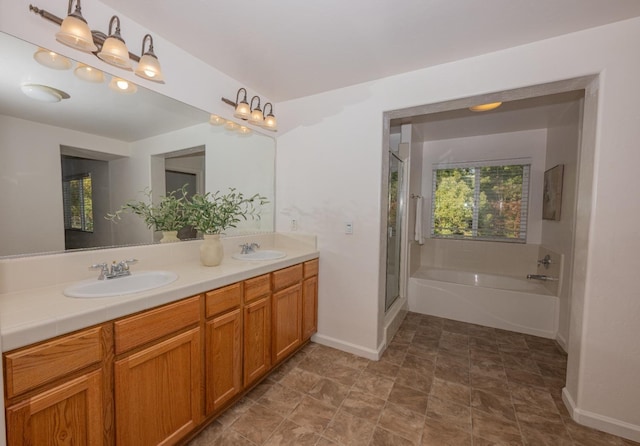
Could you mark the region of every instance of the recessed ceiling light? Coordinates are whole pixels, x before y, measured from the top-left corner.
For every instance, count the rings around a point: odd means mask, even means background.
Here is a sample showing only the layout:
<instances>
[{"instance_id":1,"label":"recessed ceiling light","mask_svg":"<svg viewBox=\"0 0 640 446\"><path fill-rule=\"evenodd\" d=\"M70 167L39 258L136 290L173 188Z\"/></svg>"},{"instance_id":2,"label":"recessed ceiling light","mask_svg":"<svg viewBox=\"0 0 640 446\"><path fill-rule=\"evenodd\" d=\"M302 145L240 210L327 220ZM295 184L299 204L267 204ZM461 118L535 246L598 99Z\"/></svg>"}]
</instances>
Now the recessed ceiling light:
<instances>
[{"instance_id":1,"label":"recessed ceiling light","mask_svg":"<svg viewBox=\"0 0 640 446\"><path fill-rule=\"evenodd\" d=\"M33 56L36 61L42 65L52 69L61 70L66 70L71 68L72 64L71 60L66 57L49 50L43 48L39 48L34 54Z\"/></svg>"},{"instance_id":2,"label":"recessed ceiling light","mask_svg":"<svg viewBox=\"0 0 640 446\"><path fill-rule=\"evenodd\" d=\"M492 102L494 103L489 103L476 105L469 107L469 110L476 112L478 112L489 111L497 108L502 105L502 102Z\"/></svg>"},{"instance_id":3,"label":"recessed ceiling light","mask_svg":"<svg viewBox=\"0 0 640 446\"><path fill-rule=\"evenodd\" d=\"M52 103L59 102L63 99L67 99L70 98L70 95L63 91L45 85L35 84L25 84L21 86L22 92L29 97L36 100L44 102L48 102Z\"/></svg>"}]
</instances>

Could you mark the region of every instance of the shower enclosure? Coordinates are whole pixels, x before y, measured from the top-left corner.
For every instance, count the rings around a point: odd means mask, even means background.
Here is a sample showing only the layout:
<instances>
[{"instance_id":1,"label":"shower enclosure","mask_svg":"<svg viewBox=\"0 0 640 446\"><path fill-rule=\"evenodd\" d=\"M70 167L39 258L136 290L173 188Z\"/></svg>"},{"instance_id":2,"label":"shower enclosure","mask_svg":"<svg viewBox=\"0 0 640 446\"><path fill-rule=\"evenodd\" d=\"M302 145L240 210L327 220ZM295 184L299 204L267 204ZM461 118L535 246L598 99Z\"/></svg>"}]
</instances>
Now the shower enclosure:
<instances>
[{"instance_id":1,"label":"shower enclosure","mask_svg":"<svg viewBox=\"0 0 640 446\"><path fill-rule=\"evenodd\" d=\"M401 258L402 253L401 248L403 242L402 237L403 217L405 204L404 199L405 195L404 191L405 185L404 170L403 161L393 152L389 150L388 194L387 231L386 285L385 304L385 311L389 309L398 297L400 296Z\"/></svg>"}]
</instances>

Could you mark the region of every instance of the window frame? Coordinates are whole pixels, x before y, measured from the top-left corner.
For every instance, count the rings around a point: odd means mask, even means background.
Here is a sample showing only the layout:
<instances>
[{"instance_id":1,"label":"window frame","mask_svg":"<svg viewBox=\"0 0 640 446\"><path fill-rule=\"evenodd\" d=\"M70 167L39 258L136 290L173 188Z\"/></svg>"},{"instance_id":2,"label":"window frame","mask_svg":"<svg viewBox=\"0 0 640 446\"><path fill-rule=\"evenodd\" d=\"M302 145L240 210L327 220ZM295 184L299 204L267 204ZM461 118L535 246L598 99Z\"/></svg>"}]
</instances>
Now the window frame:
<instances>
[{"instance_id":1,"label":"window frame","mask_svg":"<svg viewBox=\"0 0 640 446\"><path fill-rule=\"evenodd\" d=\"M432 179L430 225L430 237L435 239L454 240L487 241L510 243L527 243L530 189L532 162L531 158L517 158L515 159L507 159L449 163L432 164ZM479 206L481 168L490 167L505 167L508 166L523 166L519 236L514 238L499 236L478 236ZM471 236L455 234L435 234L435 228L437 170L452 170L454 169L475 169L475 176L473 196L472 234Z\"/></svg>"}]
</instances>

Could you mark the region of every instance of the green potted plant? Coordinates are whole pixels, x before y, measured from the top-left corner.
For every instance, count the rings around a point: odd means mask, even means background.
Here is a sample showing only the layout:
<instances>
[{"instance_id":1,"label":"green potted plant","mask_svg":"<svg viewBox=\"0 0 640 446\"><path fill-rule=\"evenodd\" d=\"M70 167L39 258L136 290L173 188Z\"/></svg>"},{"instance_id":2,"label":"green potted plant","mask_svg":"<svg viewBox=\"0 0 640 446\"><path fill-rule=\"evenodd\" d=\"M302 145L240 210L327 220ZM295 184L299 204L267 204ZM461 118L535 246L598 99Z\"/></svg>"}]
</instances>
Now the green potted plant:
<instances>
[{"instance_id":1,"label":"green potted plant","mask_svg":"<svg viewBox=\"0 0 640 446\"><path fill-rule=\"evenodd\" d=\"M152 191L146 188L144 192L146 199L141 201L136 201L132 200L122 205L120 209L111 214L107 214L105 218L115 222L121 219L122 213L130 213L142 217L148 228L163 232L163 237L160 241L161 243L179 241L177 237L177 231L188 225L186 206L188 202L186 195L186 185L181 188L171 192L164 196L160 197L159 201L154 203L152 199Z\"/></svg>"},{"instance_id":2,"label":"green potted plant","mask_svg":"<svg viewBox=\"0 0 640 446\"><path fill-rule=\"evenodd\" d=\"M259 218L259 211L258 207L269 202L259 194L248 197L234 188L230 188L228 193L222 194L219 190L213 193L195 194L187 201L185 206L188 223L204 235L205 243L200 247L201 261L205 266L218 266L222 260L223 249L219 239L221 233L228 228L235 228L241 220L254 219Z\"/></svg>"}]
</instances>

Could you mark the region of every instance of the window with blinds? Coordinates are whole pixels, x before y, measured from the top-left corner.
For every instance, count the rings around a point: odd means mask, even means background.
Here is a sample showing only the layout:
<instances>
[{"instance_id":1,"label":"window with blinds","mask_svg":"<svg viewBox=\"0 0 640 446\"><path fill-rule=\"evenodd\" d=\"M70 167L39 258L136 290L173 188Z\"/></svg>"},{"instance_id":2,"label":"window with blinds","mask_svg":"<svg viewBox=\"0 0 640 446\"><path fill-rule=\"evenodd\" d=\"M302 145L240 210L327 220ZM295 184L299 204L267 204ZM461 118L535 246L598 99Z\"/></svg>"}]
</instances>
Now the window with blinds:
<instances>
[{"instance_id":1,"label":"window with blinds","mask_svg":"<svg viewBox=\"0 0 640 446\"><path fill-rule=\"evenodd\" d=\"M65 229L77 230L85 232L93 232L94 225L93 218L92 185L91 174L87 173L66 178L63 181L63 195L64 217Z\"/></svg>"},{"instance_id":2,"label":"window with blinds","mask_svg":"<svg viewBox=\"0 0 640 446\"><path fill-rule=\"evenodd\" d=\"M436 165L433 171L431 237L446 238L503 241L526 243L529 191L530 163L523 163L512 160L505 162L463 163L452 165Z\"/></svg>"}]
</instances>

